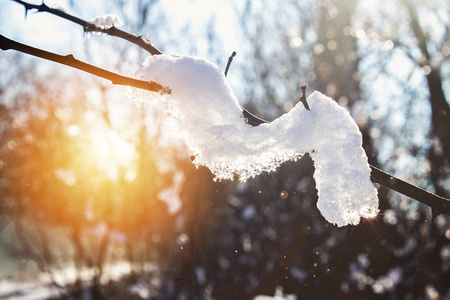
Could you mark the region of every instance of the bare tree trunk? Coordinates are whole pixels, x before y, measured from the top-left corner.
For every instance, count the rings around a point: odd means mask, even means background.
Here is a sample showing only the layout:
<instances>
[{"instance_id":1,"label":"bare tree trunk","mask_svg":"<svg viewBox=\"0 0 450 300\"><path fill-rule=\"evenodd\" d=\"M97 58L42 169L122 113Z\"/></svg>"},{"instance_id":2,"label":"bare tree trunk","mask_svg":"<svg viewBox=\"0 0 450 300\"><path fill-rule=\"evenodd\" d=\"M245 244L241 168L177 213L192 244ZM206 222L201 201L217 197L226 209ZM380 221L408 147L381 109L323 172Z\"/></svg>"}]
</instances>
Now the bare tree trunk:
<instances>
[{"instance_id":1,"label":"bare tree trunk","mask_svg":"<svg viewBox=\"0 0 450 300\"><path fill-rule=\"evenodd\" d=\"M448 102L446 101L444 92L442 86L442 79L439 68L435 69L432 68L430 73L426 76L430 94L429 99L432 111L432 127L431 132L434 146L429 149L429 159L431 163L431 172L430 176L436 190L435 193L444 197L449 197L449 193L445 189L442 182L449 174L450 150L450 110Z\"/></svg>"},{"instance_id":2,"label":"bare tree trunk","mask_svg":"<svg viewBox=\"0 0 450 300\"><path fill-rule=\"evenodd\" d=\"M316 78L313 84L315 89L337 100L341 97L347 97L349 106L360 99L359 81L355 80L359 59L356 53L356 41L354 36L344 34L344 28L351 25L353 13L358 1L356 0L344 1L323 1L320 10L321 19L319 23L318 34L318 48L316 48L314 59L314 66Z\"/></svg>"},{"instance_id":3,"label":"bare tree trunk","mask_svg":"<svg viewBox=\"0 0 450 300\"><path fill-rule=\"evenodd\" d=\"M446 99L442 84L442 79L440 69L440 65L434 66L432 63L432 58L428 48L429 40L427 34L424 32L419 23L417 9L414 5L411 0L404 0L404 3L409 13L411 28L416 38L419 47L425 60L417 64L420 66L426 66L430 68L430 72L426 75L429 91L429 100L432 112L431 129L431 136L434 145L429 149L429 160L431 164L431 172L430 177L438 195L448 197L449 193L444 188L442 183L450 174L449 168L450 156L450 109L449 104Z\"/></svg>"}]
</instances>

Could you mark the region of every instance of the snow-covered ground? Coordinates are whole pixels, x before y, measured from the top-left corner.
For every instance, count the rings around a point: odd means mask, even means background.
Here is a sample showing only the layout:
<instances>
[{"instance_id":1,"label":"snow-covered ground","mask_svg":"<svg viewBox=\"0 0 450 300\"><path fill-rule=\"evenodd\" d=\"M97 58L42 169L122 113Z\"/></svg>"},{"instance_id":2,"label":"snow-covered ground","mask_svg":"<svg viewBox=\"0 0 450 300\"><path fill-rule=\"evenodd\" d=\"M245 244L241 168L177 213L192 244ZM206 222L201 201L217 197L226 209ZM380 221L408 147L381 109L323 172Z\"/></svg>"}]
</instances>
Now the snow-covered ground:
<instances>
[{"instance_id":1,"label":"snow-covered ground","mask_svg":"<svg viewBox=\"0 0 450 300\"><path fill-rule=\"evenodd\" d=\"M78 278L84 282L88 282L93 279L94 273L92 270L85 268L78 270L72 266L63 268L50 273L41 272L34 274L24 274L15 278L4 278L0 280L0 299L38 300L61 296L51 277L58 285L63 287L74 283ZM127 262L120 262L104 266L104 273L101 278L101 283L105 284L111 281L116 281L131 273L132 269L131 265ZM146 287L138 284L130 286L130 293L143 296L149 293ZM144 272L151 272L155 270L156 266L150 263L146 263L143 269ZM140 297L144 299L145 297Z\"/></svg>"}]
</instances>

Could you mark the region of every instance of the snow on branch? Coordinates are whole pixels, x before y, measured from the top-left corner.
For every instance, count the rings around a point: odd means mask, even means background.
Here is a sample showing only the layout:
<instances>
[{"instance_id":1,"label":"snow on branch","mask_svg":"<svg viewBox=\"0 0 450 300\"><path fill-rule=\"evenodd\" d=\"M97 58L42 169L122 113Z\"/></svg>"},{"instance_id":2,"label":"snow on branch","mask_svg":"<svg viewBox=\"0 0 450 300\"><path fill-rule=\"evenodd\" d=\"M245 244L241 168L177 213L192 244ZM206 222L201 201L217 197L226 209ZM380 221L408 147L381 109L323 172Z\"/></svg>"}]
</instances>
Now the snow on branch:
<instances>
[{"instance_id":1,"label":"snow on branch","mask_svg":"<svg viewBox=\"0 0 450 300\"><path fill-rule=\"evenodd\" d=\"M113 27L120 27L122 26L122 22L118 16L109 14L108 15L102 16L98 16L93 20L88 23L93 23L95 26L100 28L101 29L109 29Z\"/></svg>"},{"instance_id":2,"label":"snow on branch","mask_svg":"<svg viewBox=\"0 0 450 300\"><path fill-rule=\"evenodd\" d=\"M331 223L341 226L360 223L360 217L375 217L378 212L378 204L377 191L370 179L370 170L365 153L362 147L362 136L356 124L347 111L331 99L315 91L308 99L311 110L307 110L301 102L287 113L272 122L255 127L249 126L242 115L242 110L224 75L217 66L199 58L177 55L158 55L149 57L137 74L140 78L151 81L156 81L163 85L170 85L173 92L169 95L150 95L140 94L139 102L155 99L165 102L169 110L167 114L175 119L175 132L179 133L195 157L193 162L198 166L207 166L218 180L238 178L245 181L262 173L275 171L283 162L298 159L308 152L315 163L315 179L319 197L317 205L322 215Z\"/></svg>"},{"instance_id":3,"label":"snow on branch","mask_svg":"<svg viewBox=\"0 0 450 300\"><path fill-rule=\"evenodd\" d=\"M450 214L450 200L441 196L434 194L400 179L386 172L385 172L374 166L370 165L371 171L371 181L385 187L416 200L430 207L432 211L433 218L440 214ZM247 120L247 123L253 126L258 126L265 123L270 123L267 121L251 115L251 119ZM244 111L244 118L246 115L246 111Z\"/></svg>"},{"instance_id":4,"label":"snow on branch","mask_svg":"<svg viewBox=\"0 0 450 300\"><path fill-rule=\"evenodd\" d=\"M63 56L38 49L10 40L0 35L0 48L4 50L11 49L67 65L109 80L116 84L122 84L162 94L169 94L175 89L174 95L164 97L153 94L152 97L163 98L182 125L184 117L192 115L198 117L181 130L190 149L196 155L195 164L208 166L218 178L232 178L236 173L243 179L250 178L264 171L272 171L284 161L291 159L297 159L306 152L310 153L316 164L315 180L319 193L319 209L330 222L340 225L358 223L360 216L373 216L377 211L376 193L372 185L366 184L370 180L417 200L431 207L434 217L441 213L450 214L450 200L428 192L367 164L367 158L361 147L360 133L350 116L332 100L317 92L309 97L311 112L298 105L292 111L269 124L240 107L223 76L217 67L203 60L180 56L163 56L159 59L149 59L140 71L144 79L156 82L135 79L123 76L104 70L74 59L71 55ZM112 26L117 20L112 19L104 26L107 20L98 26L93 22L87 22L57 9L48 8L45 4L35 5L19 0L12 0L23 5L27 11L31 9L48 12L79 24L88 32L101 32L126 39L153 54L161 54L148 40L126 33ZM191 68L202 70L197 75L219 89L222 93L215 91L211 103L206 103L205 95L198 95L198 88L202 88L202 79L186 73L175 82L172 76L176 77ZM188 131L191 129L206 128L206 134L210 139L201 138L197 141L190 136L194 131ZM201 104L182 100L189 94L199 96ZM167 68L172 69L175 65L179 66L169 78L160 72ZM233 148L230 154L221 152L224 145ZM227 143L210 143L214 138L224 139ZM308 109L306 99L301 96L300 100ZM204 77L211 72L216 75L211 78ZM260 153L261 157L256 157L252 152ZM241 133L247 138L242 140ZM135 96L143 93L135 92ZM223 106L224 101L229 103Z\"/></svg>"}]
</instances>

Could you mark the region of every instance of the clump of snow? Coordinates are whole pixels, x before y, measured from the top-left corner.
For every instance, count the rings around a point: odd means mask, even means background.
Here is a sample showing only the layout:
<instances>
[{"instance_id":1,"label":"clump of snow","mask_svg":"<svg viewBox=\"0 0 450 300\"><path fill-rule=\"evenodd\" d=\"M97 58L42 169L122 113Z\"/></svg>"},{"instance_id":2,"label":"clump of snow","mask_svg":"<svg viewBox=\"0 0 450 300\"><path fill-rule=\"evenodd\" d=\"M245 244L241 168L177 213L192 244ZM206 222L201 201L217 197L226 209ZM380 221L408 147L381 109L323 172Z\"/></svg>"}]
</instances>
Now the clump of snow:
<instances>
[{"instance_id":1,"label":"clump of snow","mask_svg":"<svg viewBox=\"0 0 450 300\"><path fill-rule=\"evenodd\" d=\"M275 293L274 296L259 295L253 298L253 300L297 300L297 296L293 294L284 294L284 288L278 285L275 289Z\"/></svg>"},{"instance_id":2,"label":"clump of snow","mask_svg":"<svg viewBox=\"0 0 450 300\"><path fill-rule=\"evenodd\" d=\"M150 56L136 74L139 78L155 82L171 88L172 93L168 96L151 93L133 92L134 97L139 104L157 97L166 104L168 116L175 121L176 128L195 158L194 163L198 166L207 166L218 180L238 178L244 181L261 173L273 171L285 161L298 159L308 152L315 162L316 171L314 175L319 196L318 207L324 217L330 222L340 226L359 223L361 217L374 217L378 211L377 192L370 180L370 170L365 153L362 147L362 137L357 126L347 111L331 99L315 91L307 100L312 111L306 110L300 102L292 110L269 124L252 127L246 123L242 115L242 110L225 77L218 67L202 59L185 56L171 55Z\"/></svg>"},{"instance_id":3,"label":"clump of snow","mask_svg":"<svg viewBox=\"0 0 450 300\"><path fill-rule=\"evenodd\" d=\"M58 10L62 12L66 12L66 9L64 7L57 5L53 5L51 8L55 10Z\"/></svg>"},{"instance_id":4,"label":"clump of snow","mask_svg":"<svg viewBox=\"0 0 450 300\"><path fill-rule=\"evenodd\" d=\"M102 29L108 29L114 26L115 27L121 27L123 23L122 22L118 16L109 14L107 15L102 16L98 16L94 19L89 22L92 23L97 27L101 28Z\"/></svg>"}]
</instances>

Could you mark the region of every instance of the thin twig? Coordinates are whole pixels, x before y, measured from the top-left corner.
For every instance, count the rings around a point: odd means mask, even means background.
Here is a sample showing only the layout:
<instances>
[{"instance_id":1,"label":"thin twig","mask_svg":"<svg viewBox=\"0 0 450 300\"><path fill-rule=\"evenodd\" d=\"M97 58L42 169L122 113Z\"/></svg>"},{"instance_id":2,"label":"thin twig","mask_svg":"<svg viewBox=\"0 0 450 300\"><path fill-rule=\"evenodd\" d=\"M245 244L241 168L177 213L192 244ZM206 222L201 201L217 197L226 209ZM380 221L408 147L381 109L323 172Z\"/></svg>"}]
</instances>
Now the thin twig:
<instances>
[{"instance_id":1,"label":"thin twig","mask_svg":"<svg viewBox=\"0 0 450 300\"><path fill-rule=\"evenodd\" d=\"M417 200L424 204L428 205L432 210L433 218L442 213L450 214L450 200L446 198L440 196L429 192L393 176L371 165L372 172L371 173L371 178L372 182L377 183L383 186L394 190L404 195Z\"/></svg>"},{"instance_id":2,"label":"thin twig","mask_svg":"<svg viewBox=\"0 0 450 300\"><path fill-rule=\"evenodd\" d=\"M73 55L65 55L67 56L60 55L40 49L29 46L15 41L0 35L0 49L5 50L14 50L55 62L72 67L77 69L111 81L114 84L130 86L151 91L158 92L164 94L170 94L171 90L155 82L144 81L120 75L97 67L83 62L74 58Z\"/></svg>"},{"instance_id":3,"label":"thin twig","mask_svg":"<svg viewBox=\"0 0 450 300\"><path fill-rule=\"evenodd\" d=\"M301 87L302 94L299 100L304 106L309 112L310 110L310 108L307 101L306 96L307 85L305 84L304 83Z\"/></svg>"},{"instance_id":4,"label":"thin twig","mask_svg":"<svg viewBox=\"0 0 450 300\"><path fill-rule=\"evenodd\" d=\"M76 17L69 14L61 10L55 8L51 8L47 6L44 2L39 5L31 4L24 1L18 0L11 0L24 6L25 10L25 15L27 15L27 11L35 9L39 12L47 12L54 15L58 16L82 26L85 32L99 32L124 39L138 46L153 55L162 54L162 52L153 46L149 40L141 36L136 36L127 32L121 30L113 26L109 28L103 28L96 25L92 23Z\"/></svg>"},{"instance_id":5,"label":"thin twig","mask_svg":"<svg viewBox=\"0 0 450 300\"><path fill-rule=\"evenodd\" d=\"M230 66L232 62L234 57L236 56L236 52L234 50L228 60L224 74L226 75L224 76L227 76L229 69Z\"/></svg>"}]
</instances>

